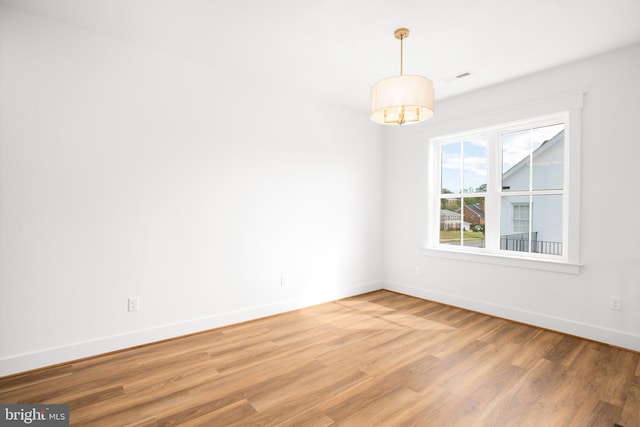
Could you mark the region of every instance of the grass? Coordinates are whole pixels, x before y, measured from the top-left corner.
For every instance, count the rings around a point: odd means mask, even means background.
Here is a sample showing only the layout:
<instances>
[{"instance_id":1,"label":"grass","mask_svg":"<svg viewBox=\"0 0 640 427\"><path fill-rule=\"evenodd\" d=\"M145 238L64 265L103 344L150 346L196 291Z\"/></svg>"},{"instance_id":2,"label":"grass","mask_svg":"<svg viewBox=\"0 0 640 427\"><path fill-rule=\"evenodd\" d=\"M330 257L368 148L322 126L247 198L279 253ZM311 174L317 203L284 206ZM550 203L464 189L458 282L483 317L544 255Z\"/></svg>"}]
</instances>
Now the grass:
<instances>
[{"instance_id":1,"label":"grass","mask_svg":"<svg viewBox=\"0 0 640 427\"><path fill-rule=\"evenodd\" d=\"M447 240L456 240L460 238L460 230L448 230L446 231L440 231L440 241ZM464 231L464 241L471 240L478 240L486 238L482 232Z\"/></svg>"}]
</instances>

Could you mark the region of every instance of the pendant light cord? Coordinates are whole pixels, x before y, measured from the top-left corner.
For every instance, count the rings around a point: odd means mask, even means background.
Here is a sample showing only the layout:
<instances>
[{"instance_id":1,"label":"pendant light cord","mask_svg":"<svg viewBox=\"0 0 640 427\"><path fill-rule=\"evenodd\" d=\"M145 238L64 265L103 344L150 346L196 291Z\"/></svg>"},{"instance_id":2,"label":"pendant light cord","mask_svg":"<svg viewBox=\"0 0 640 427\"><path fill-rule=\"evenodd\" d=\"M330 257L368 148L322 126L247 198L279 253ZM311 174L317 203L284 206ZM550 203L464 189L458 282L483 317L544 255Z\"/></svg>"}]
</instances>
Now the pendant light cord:
<instances>
[{"instance_id":1,"label":"pendant light cord","mask_svg":"<svg viewBox=\"0 0 640 427\"><path fill-rule=\"evenodd\" d=\"M401 36L400 39L401 46L400 55L400 76L404 75L403 74L403 38L405 38Z\"/></svg>"}]
</instances>

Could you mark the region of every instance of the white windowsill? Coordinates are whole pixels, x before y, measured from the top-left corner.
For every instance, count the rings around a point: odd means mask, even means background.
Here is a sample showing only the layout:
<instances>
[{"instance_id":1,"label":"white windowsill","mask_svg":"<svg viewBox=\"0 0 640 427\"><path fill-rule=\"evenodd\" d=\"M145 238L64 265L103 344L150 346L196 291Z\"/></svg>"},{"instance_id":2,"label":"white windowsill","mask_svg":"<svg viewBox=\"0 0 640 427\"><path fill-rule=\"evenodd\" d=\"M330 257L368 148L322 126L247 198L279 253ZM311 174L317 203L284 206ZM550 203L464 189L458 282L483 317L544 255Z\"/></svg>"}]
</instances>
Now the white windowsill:
<instances>
[{"instance_id":1,"label":"white windowsill","mask_svg":"<svg viewBox=\"0 0 640 427\"><path fill-rule=\"evenodd\" d=\"M504 266L557 272L568 274L579 274L580 270L581 264L574 264L563 261L557 261L549 259L539 258L528 258L502 254L503 253L484 253L450 250L427 248L423 248L422 254L426 256L451 259L461 261L474 262Z\"/></svg>"}]
</instances>

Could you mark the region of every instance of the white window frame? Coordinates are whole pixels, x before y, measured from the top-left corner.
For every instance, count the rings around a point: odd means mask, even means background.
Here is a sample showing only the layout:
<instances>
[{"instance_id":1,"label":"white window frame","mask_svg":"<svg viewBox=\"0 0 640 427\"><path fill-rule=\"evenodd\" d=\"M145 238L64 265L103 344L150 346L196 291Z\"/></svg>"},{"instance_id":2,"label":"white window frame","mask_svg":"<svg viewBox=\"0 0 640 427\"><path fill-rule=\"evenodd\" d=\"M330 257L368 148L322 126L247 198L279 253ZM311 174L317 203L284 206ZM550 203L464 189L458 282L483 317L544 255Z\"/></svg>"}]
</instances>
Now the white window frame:
<instances>
[{"instance_id":1,"label":"white window frame","mask_svg":"<svg viewBox=\"0 0 640 427\"><path fill-rule=\"evenodd\" d=\"M579 250L580 210L580 143L581 113L584 93L580 93L531 105L462 120L449 122L436 129L436 135L427 141L427 161L426 222L422 253L426 255L475 262L479 262L576 274L580 273ZM561 121L565 123L563 205L563 252L562 256L488 249L499 247L499 231L486 235L487 248L478 248L440 244L439 240L440 178L440 164L439 145L447 141L458 140L483 133L489 133L494 138L498 138L496 130L503 132L528 126L535 127L548 124L554 121ZM500 141L490 140L487 149L488 162L487 179L488 188L501 189L501 171L494 168L501 167ZM500 202L500 191L492 190L485 194L485 208L490 210L493 206L494 212L485 212L486 229L499 230L499 213L495 212Z\"/></svg>"}]
</instances>

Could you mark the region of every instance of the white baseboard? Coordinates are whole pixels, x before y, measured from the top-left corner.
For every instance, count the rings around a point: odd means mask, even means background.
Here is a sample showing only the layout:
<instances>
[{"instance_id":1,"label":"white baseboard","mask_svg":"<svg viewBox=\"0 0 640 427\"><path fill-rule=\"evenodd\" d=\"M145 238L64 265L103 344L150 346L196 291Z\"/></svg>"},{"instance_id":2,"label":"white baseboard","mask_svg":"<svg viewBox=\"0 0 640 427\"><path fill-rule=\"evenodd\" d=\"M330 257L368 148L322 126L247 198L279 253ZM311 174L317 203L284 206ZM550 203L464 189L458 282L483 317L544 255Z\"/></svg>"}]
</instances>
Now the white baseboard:
<instances>
[{"instance_id":1,"label":"white baseboard","mask_svg":"<svg viewBox=\"0 0 640 427\"><path fill-rule=\"evenodd\" d=\"M635 351L640 351L640 335L606 328L599 326L556 317L492 303L429 290L422 288L395 282L384 282L383 288L392 291L479 312L522 323L568 334L600 342Z\"/></svg>"},{"instance_id":2,"label":"white baseboard","mask_svg":"<svg viewBox=\"0 0 640 427\"><path fill-rule=\"evenodd\" d=\"M36 369L137 346L229 325L282 313L331 301L377 290L382 289L382 282L376 281L353 287L334 289L321 289L313 293L266 305L253 307L238 311L223 313L205 317L117 335L104 337L57 347L44 349L28 353L14 355L0 359L0 377Z\"/></svg>"}]
</instances>

